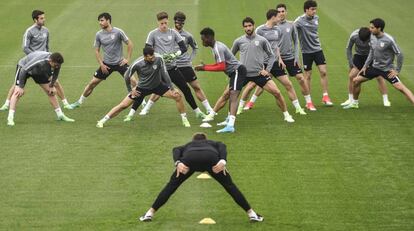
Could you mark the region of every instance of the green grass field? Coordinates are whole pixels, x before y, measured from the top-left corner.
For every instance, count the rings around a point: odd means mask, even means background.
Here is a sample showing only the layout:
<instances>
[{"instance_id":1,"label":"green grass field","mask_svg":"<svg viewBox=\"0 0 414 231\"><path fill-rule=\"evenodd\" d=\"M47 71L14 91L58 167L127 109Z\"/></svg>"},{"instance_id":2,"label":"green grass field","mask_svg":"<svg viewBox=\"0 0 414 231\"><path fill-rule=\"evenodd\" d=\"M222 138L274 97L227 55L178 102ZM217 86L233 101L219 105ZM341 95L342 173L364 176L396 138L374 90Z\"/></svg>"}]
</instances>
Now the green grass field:
<instances>
[{"instance_id":1,"label":"green grass field","mask_svg":"<svg viewBox=\"0 0 414 231\"><path fill-rule=\"evenodd\" d=\"M24 96L18 105L14 128L6 127L7 112L0 112L0 230L293 230L341 230L345 231L414 230L414 111L412 105L388 84L391 108L384 108L375 80L364 84L359 110L344 111L339 105L347 96L347 63L345 59L345 47L349 35L354 29L367 25L372 18L381 17L386 21L385 31L395 37L406 57L400 79L414 91L414 48L411 18L414 2L402 0L390 1L320 0L318 11L320 18L320 36L328 63L330 95L336 105L329 109L320 104L321 93L318 72L313 73L312 95L318 111L305 116L295 116L295 124L285 124L281 113L275 106L273 98L266 94L261 97L253 110L238 116L236 134L217 135L215 126L211 129L202 129L187 105L191 129L182 128L174 103L160 99L147 117L136 117L132 123L123 123L122 118L126 112L109 122L104 129L96 129L95 123L127 94L119 74L114 74L96 89L80 109L64 112L77 120L74 124L56 122L54 113L40 88L30 79ZM207 25L216 30L216 39L231 46L233 40L243 34L240 21L246 16L254 17L258 25L265 21L265 12L276 5L278 1L160 0L104 0L32 1L16 0L0 2L3 25L0 40L0 103L2 103L13 80L16 62L22 57L21 42L24 31L32 23L30 15L33 9L38 8L45 10L51 37L50 46L52 50L61 52L66 59L59 78L71 103L77 100L98 66L92 48L95 34L99 29L96 16L105 10L112 14L114 26L123 28L135 45L134 59L139 56L148 32L156 27L155 13L165 10L171 15L180 10L187 14L186 29L194 34L200 44L199 31ZM223 141L229 147L228 166L234 180L255 210L266 218L261 224L250 224L244 212L238 207L218 184L212 180L198 180L193 177L181 187L165 206L157 213L152 223L140 223L135 219L147 210L173 171L171 148L189 141L193 132L205 131L211 139ZM199 79L212 104L219 96L227 81L224 73L200 73ZM293 20L303 12L303 0L287 1L289 13L288 18ZM195 62L214 62L210 50L201 46ZM218 224L209 226L199 225L198 221L206 217L212 217ZM297 82L293 81L302 105L304 100L300 93ZM227 113L223 110L217 117L217 121L224 119ZM293 113L293 107L289 102L289 110Z\"/></svg>"}]
</instances>

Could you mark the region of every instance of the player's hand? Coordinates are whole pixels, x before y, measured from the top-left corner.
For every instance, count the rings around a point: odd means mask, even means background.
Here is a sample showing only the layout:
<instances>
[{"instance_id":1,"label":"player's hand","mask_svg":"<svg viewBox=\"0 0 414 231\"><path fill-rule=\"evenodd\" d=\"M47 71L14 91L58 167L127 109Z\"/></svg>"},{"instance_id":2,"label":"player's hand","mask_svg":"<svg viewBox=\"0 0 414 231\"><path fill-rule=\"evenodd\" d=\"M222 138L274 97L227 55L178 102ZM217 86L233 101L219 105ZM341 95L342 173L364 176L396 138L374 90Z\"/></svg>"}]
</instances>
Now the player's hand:
<instances>
[{"instance_id":1,"label":"player's hand","mask_svg":"<svg viewBox=\"0 0 414 231\"><path fill-rule=\"evenodd\" d=\"M202 64L195 66L194 69L196 71L204 71L204 65L202 62Z\"/></svg>"},{"instance_id":2,"label":"player's hand","mask_svg":"<svg viewBox=\"0 0 414 231\"><path fill-rule=\"evenodd\" d=\"M103 64L100 66L102 73L107 74L109 73L109 70L110 68L104 64Z\"/></svg>"},{"instance_id":3,"label":"player's hand","mask_svg":"<svg viewBox=\"0 0 414 231\"><path fill-rule=\"evenodd\" d=\"M294 65L299 67L300 69L301 67L301 66L300 62L298 62L295 58L294 63Z\"/></svg>"},{"instance_id":4,"label":"player's hand","mask_svg":"<svg viewBox=\"0 0 414 231\"><path fill-rule=\"evenodd\" d=\"M364 75L365 75L366 71L366 67L364 67L359 71L357 76Z\"/></svg>"},{"instance_id":5,"label":"player's hand","mask_svg":"<svg viewBox=\"0 0 414 231\"><path fill-rule=\"evenodd\" d=\"M225 164L221 162L218 162L217 164L212 167L213 172L217 174L222 171L223 171L223 174L226 175L225 166Z\"/></svg>"},{"instance_id":6,"label":"player's hand","mask_svg":"<svg viewBox=\"0 0 414 231\"><path fill-rule=\"evenodd\" d=\"M180 162L180 163L177 164L176 171L177 175L176 173L176 177L179 177L180 172L182 174L187 174L189 170L189 167L188 167L184 164Z\"/></svg>"},{"instance_id":7,"label":"player's hand","mask_svg":"<svg viewBox=\"0 0 414 231\"><path fill-rule=\"evenodd\" d=\"M283 71L286 67L286 66L282 59L279 59L278 63L279 61L279 67L283 69Z\"/></svg>"},{"instance_id":8,"label":"player's hand","mask_svg":"<svg viewBox=\"0 0 414 231\"><path fill-rule=\"evenodd\" d=\"M135 98L140 96L141 95L141 91L140 93L135 87L133 90L132 88L131 95L134 99Z\"/></svg>"},{"instance_id":9,"label":"player's hand","mask_svg":"<svg viewBox=\"0 0 414 231\"><path fill-rule=\"evenodd\" d=\"M24 89L18 86L16 88L15 86L14 94L19 97L23 96L24 94Z\"/></svg>"},{"instance_id":10,"label":"player's hand","mask_svg":"<svg viewBox=\"0 0 414 231\"><path fill-rule=\"evenodd\" d=\"M124 66L124 65L128 64L129 60L124 58L120 63L120 66Z\"/></svg>"},{"instance_id":11,"label":"player's hand","mask_svg":"<svg viewBox=\"0 0 414 231\"><path fill-rule=\"evenodd\" d=\"M270 73L267 71L263 69L263 71L262 69L259 73L259 75L264 76L270 76Z\"/></svg>"},{"instance_id":12,"label":"player's hand","mask_svg":"<svg viewBox=\"0 0 414 231\"><path fill-rule=\"evenodd\" d=\"M398 76L399 73L395 70L394 69L390 70L390 71L387 76L389 79L394 77Z\"/></svg>"},{"instance_id":13,"label":"player's hand","mask_svg":"<svg viewBox=\"0 0 414 231\"><path fill-rule=\"evenodd\" d=\"M54 86L53 87L49 87L48 94L50 96L54 96L56 94L56 90Z\"/></svg>"}]
</instances>

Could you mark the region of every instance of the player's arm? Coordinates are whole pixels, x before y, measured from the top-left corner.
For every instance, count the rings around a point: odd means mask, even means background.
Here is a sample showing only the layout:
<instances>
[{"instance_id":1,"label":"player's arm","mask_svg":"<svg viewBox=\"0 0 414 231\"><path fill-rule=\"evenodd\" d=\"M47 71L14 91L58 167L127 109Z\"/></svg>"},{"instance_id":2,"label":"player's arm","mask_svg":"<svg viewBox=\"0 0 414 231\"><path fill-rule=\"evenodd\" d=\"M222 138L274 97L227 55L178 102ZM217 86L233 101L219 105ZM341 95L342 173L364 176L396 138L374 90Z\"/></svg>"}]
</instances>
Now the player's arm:
<instances>
[{"instance_id":1,"label":"player's arm","mask_svg":"<svg viewBox=\"0 0 414 231\"><path fill-rule=\"evenodd\" d=\"M163 82L169 86L170 86L172 90L173 87L172 82L168 73L164 60L161 57L160 63L161 61L161 67L162 69L161 74L161 78L162 82Z\"/></svg>"},{"instance_id":2,"label":"player's arm","mask_svg":"<svg viewBox=\"0 0 414 231\"><path fill-rule=\"evenodd\" d=\"M129 92L133 91L132 90L131 83L131 79L136 71L138 74L138 69L137 64L134 65L128 68L126 72L124 74L124 78L126 86Z\"/></svg>"},{"instance_id":3,"label":"player's arm","mask_svg":"<svg viewBox=\"0 0 414 231\"><path fill-rule=\"evenodd\" d=\"M32 36L29 30L27 30L23 36L23 43L22 48L23 46L23 52L27 55L32 52L33 52L33 50L29 48L30 43Z\"/></svg>"},{"instance_id":4,"label":"player's arm","mask_svg":"<svg viewBox=\"0 0 414 231\"><path fill-rule=\"evenodd\" d=\"M46 51L49 52L49 31L47 32L46 45Z\"/></svg>"},{"instance_id":5,"label":"player's arm","mask_svg":"<svg viewBox=\"0 0 414 231\"><path fill-rule=\"evenodd\" d=\"M292 39L294 46L294 55L295 59L294 61L298 66L299 64L299 59L300 61L299 54L299 39L297 29L295 25L293 23L292 29L293 27Z\"/></svg>"},{"instance_id":6,"label":"player's arm","mask_svg":"<svg viewBox=\"0 0 414 231\"><path fill-rule=\"evenodd\" d=\"M192 36L190 36L189 39L189 44L192 49L192 52L190 56L190 60L193 60L195 57L197 53L198 47L197 43L196 42Z\"/></svg>"},{"instance_id":7,"label":"player's arm","mask_svg":"<svg viewBox=\"0 0 414 231\"><path fill-rule=\"evenodd\" d=\"M49 85L50 89L51 88L55 86L55 83L58 78L60 71L61 66L60 68L60 66L56 68L53 71L52 77Z\"/></svg>"},{"instance_id":8,"label":"player's arm","mask_svg":"<svg viewBox=\"0 0 414 231\"><path fill-rule=\"evenodd\" d=\"M132 41L131 40L127 40L125 43L127 44L127 56L126 60L125 58L121 61L120 65L122 66L128 64L129 61L131 60L133 49L134 46Z\"/></svg>"},{"instance_id":9,"label":"player's arm","mask_svg":"<svg viewBox=\"0 0 414 231\"><path fill-rule=\"evenodd\" d=\"M235 55L236 55L240 48L238 41L238 39L236 39L233 43L233 45L231 49L232 54Z\"/></svg>"},{"instance_id":10,"label":"player's arm","mask_svg":"<svg viewBox=\"0 0 414 231\"><path fill-rule=\"evenodd\" d=\"M214 55L215 53L216 63L214 64L202 64L195 67L195 70L198 71L212 71L216 72L221 71L225 71L226 69L226 64L225 60L224 51L221 49L213 49Z\"/></svg>"},{"instance_id":11,"label":"player's arm","mask_svg":"<svg viewBox=\"0 0 414 231\"><path fill-rule=\"evenodd\" d=\"M212 169L214 173L218 173L222 171L223 171L223 174L226 174L226 169L225 167L227 162L226 161L227 157L227 153L226 146L225 144L220 142L216 142L216 148L219 154L219 160L217 163Z\"/></svg>"},{"instance_id":12,"label":"player's arm","mask_svg":"<svg viewBox=\"0 0 414 231\"><path fill-rule=\"evenodd\" d=\"M401 72L402 67L404 59L403 53L401 51L399 47L394 40L393 42L392 40L392 44L391 45L393 50L397 57L397 64L396 71L397 71L396 75Z\"/></svg>"},{"instance_id":13,"label":"player's arm","mask_svg":"<svg viewBox=\"0 0 414 231\"><path fill-rule=\"evenodd\" d=\"M272 50L271 47L270 43L266 40L263 43L263 49L269 58L268 64L264 73L262 70L260 74L264 76L269 76L274 63L276 60L276 56Z\"/></svg>"},{"instance_id":14,"label":"player's arm","mask_svg":"<svg viewBox=\"0 0 414 231\"><path fill-rule=\"evenodd\" d=\"M351 68L355 65L353 65L352 56L352 48L355 42L353 38L352 40L352 34L348 41L346 48L346 54L349 65L350 69Z\"/></svg>"}]
</instances>

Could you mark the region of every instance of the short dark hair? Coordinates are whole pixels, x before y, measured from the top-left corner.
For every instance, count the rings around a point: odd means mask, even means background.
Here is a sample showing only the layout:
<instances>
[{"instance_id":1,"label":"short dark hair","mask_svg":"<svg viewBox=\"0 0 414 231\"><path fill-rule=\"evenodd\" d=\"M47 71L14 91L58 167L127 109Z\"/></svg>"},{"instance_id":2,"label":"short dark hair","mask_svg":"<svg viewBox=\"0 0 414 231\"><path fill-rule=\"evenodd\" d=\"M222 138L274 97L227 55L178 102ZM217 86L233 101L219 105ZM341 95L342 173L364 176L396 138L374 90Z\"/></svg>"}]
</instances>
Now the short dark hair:
<instances>
[{"instance_id":1,"label":"short dark hair","mask_svg":"<svg viewBox=\"0 0 414 231\"><path fill-rule=\"evenodd\" d=\"M55 63L58 63L59 65L64 63L64 59L62 55L58 52L54 52L56 53L52 53L49 58L50 58L51 61Z\"/></svg>"},{"instance_id":2,"label":"short dark hair","mask_svg":"<svg viewBox=\"0 0 414 231\"><path fill-rule=\"evenodd\" d=\"M198 132L194 134L192 139L195 140L205 140L207 139L207 135L204 133L202 132Z\"/></svg>"},{"instance_id":3,"label":"short dark hair","mask_svg":"<svg viewBox=\"0 0 414 231\"><path fill-rule=\"evenodd\" d=\"M269 20L273 17L277 16L278 14L277 10L275 9L269 9L266 14L267 21L268 20Z\"/></svg>"},{"instance_id":4,"label":"short dark hair","mask_svg":"<svg viewBox=\"0 0 414 231\"><path fill-rule=\"evenodd\" d=\"M200 35L209 36L210 36L214 37L215 35L214 30L208 27L205 28L200 31Z\"/></svg>"},{"instance_id":5,"label":"short dark hair","mask_svg":"<svg viewBox=\"0 0 414 231\"><path fill-rule=\"evenodd\" d=\"M304 2L304 11L305 11L310 8L313 7L317 7L317 5L316 1L312 0L308 0Z\"/></svg>"},{"instance_id":6,"label":"short dark hair","mask_svg":"<svg viewBox=\"0 0 414 231\"><path fill-rule=\"evenodd\" d=\"M287 6L285 4L281 3L277 5L275 9L282 8L286 9L287 11Z\"/></svg>"},{"instance_id":7,"label":"short dark hair","mask_svg":"<svg viewBox=\"0 0 414 231\"><path fill-rule=\"evenodd\" d=\"M255 24L254 20L250 17L247 17L243 19L242 23L243 27L245 23L251 23L252 25L256 25Z\"/></svg>"},{"instance_id":8,"label":"short dark hair","mask_svg":"<svg viewBox=\"0 0 414 231\"><path fill-rule=\"evenodd\" d=\"M39 16L44 14L44 12L40 10L33 10L32 13L32 18L33 20L38 19Z\"/></svg>"},{"instance_id":9,"label":"short dark hair","mask_svg":"<svg viewBox=\"0 0 414 231\"><path fill-rule=\"evenodd\" d=\"M179 11L175 13L174 17L174 21L180 21L182 22L186 20L186 16L183 12Z\"/></svg>"},{"instance_id":10,"label":"short dark hair","mask_svg":"<svg viewBox=\"0 0 414 231\"><path fill-rule=\"evenodd\" d=\"M151 46L147 46L143 48L143 55L145 56L149 55L153 55L154 53L154 48L150 47Z\"/></svg>"},{"instance_id":11,"label":"short dark hair","mask_svg":"<svg viewBox=\"0 0 414 231\"><path fill-rule=\"evenodd\" d=\"M368 27L361 27L359 30L358 35L360 40L364 41L364 42L370 39L370 37L371 33Z\"/></svg>"},{"instance_id":12,"label":"short dark hair","mask_svg":"<svg viewBox=\"0 0 414 231\"><path fill-rule=\"evenodd\" d=\"M103 13L101 13L98 17L98 21L102 18L106 19L104 20L109 20L111 24L112 20L111 22L111 15L109 13L105 12Z\"/></svg>"},{"instance_id":13,"label":"short dark hair","mask_svg":"<svg viewBox=\"0 0 414 231\"><path fill-rule=\"evenodd\" d=\"M158 21L165 19L168 19L168 14L165 12L159 12L156 16Z\"/></svg>"},{"instance_id":14,"label":"short dark hair","mask_svg":"<svg viewBox=\"0 0 414 231\"><path fill-rule=\"evenodd\" d=\"M383 19L379 18L376 18L370 21L370 23L371 23L375 26L373 27L380 28L381 28L381 31L383 31L385 27L385 21Z\"/></svg>"}]
</instances>

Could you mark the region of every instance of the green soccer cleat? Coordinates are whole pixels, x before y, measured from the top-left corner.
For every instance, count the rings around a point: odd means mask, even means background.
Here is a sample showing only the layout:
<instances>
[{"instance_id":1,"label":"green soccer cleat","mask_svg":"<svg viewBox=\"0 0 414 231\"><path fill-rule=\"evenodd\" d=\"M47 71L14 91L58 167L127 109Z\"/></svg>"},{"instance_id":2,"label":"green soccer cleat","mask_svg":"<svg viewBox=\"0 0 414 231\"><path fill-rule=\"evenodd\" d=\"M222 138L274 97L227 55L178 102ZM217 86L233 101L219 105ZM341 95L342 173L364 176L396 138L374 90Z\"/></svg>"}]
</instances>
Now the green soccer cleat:
<instances>
[{"instance_id":1,"label":"green soccer cleat","mask_svg":"<svg viewBox=\"0 0 414 231\"><path fill-rule=\"evenodd\" d=\"M197 114L196 112L196 118L202 119L206 118L207 115L202 112L198 112Z\"/></svg>"},{"instance_id":2,"label":"green soccer cleat","mask_svg":"<svg viewBox=\"0 0 414 231\"><path fill-rule=\"evenodd\" d=\"M123 121L125 122L129 122L133 120L133 116L131 115L127 115L125 116Z\"/></svg>"},{"instance_id":3,"label":"green soccer cleat","mask_svg":"<svg viewBox=\"0 0 414 231\"><path fill-rule=\"evenodd\" d=\"M241 114L243 111L243 106L241 105L239 105L237 111L237 115Z\"/></svg>"},{"instance_id":4,"label":"green soccer cleat","mask_svg":"<svg viewBox=\"0 0 414 231\"><path fill-rule=\"evenodd\" d=\"M59 121L70 122L75 122L75 120L70 118L65 115L61 115L63 116L59 116L57 120Z\"/></svg>"},{"instance_id":5,"label":"green soccer cleat","mask_svg":"<svg viewBox=\"0 0 414 231\"><path fill-rule=\"evenodd\" d=\"M360 106L356 103L351 103L343 107L343 109L358 109L359 107Z\"/></svg>"},{"instance_id":6,"label":"green soccer cleat","mask_svg":"<svg viewBox=\"0 0 414 231\"><path fill-rule=\"evenodd\" d=\"M214 114L211 113L207 115L206 116L202 121L205 122L210 122L214 120Z\"/></svg>"},{"instance_id":7,"label":"green soccer cleat","mask_svg":"<svg viewBox=\"0 0 414 231\"><path fill-rule=\"evenodd\" d=\"M104 123L100 121L98 121L96 125L97 128L103 128L104 127Z\"/></svg>"},{"instance_id":8,"label":"green soccer cleat","mask_svg":"<svg viewBox=\"0 0 414 231\"><path fill-rule=\"evenodd\" d=\"M69 108L68 106L67 108L65 104L65 108L72 110L72 109L79 108L81 105L81 103L80 103L77 101L71 104L69 104Z\"/></svg>"},{"instance_id":9,"label":"green soccer cleat","mask_svg":"<svg viewBox=\"0 0 414 231\"><path fill-rule=\"evenodd\" d=\"M184 126L185 127L191 127L191 126L187 118L185 117L183 118L182 119L182 123Z\"/></svg>"},{"instance_id":10,"label":"green soccer cleat","mask_svg":"<svg viewBox=\"0 0 414 231\"><path fill-rule=\"evenodd\" d=\"M0 111L7 111L9 109L9 105L5 104L1 107L0 106Z\"/></svg>"},{"instance_id":11,"label":"green soccer cleat","mask_svg":"<svg viewBox=\"0 0 414 231\"><path fill-rule=\"evenodd\" d=\"M63 108L64 106L64 109L69 109L70 110L74 109L74 106L73 108L71 104L64 104Z\"/></svg>"},{"instance_id":12,"label":"green soccer cleat","mask_svg":"<svg viewBox=\"0 0 414 231\"><path fill-rule=\"evenodd\" d=\"M304 115L308 115L307 114L303 109L304 108L296 108L296 114Z\"/></svg>"},{"instance_id":13,"label":"green soccer cleat","mask_svg":"<svg viewBox=\"0 0 414 231\"><path fill-rule=\"evenodd\" d=\"M14 120L12 119L8 119L7 121L7 125L10 126L14 126L15 124Z\"/></svg>"}]
</instances>

